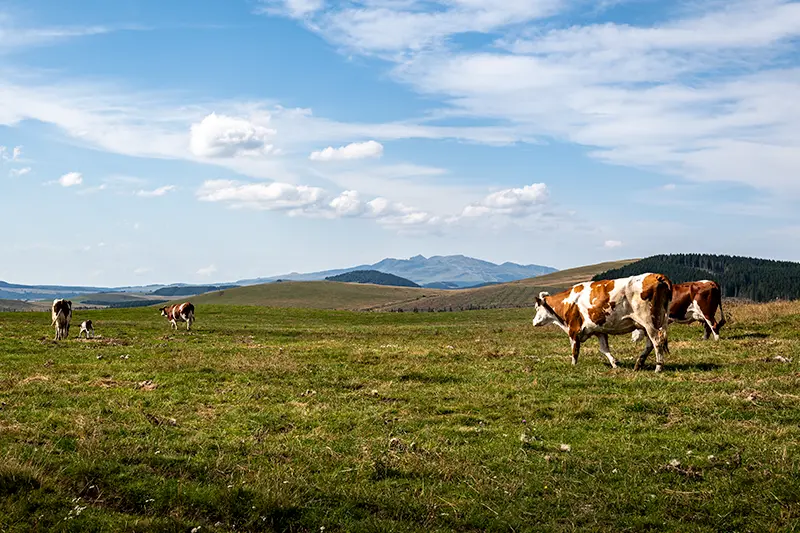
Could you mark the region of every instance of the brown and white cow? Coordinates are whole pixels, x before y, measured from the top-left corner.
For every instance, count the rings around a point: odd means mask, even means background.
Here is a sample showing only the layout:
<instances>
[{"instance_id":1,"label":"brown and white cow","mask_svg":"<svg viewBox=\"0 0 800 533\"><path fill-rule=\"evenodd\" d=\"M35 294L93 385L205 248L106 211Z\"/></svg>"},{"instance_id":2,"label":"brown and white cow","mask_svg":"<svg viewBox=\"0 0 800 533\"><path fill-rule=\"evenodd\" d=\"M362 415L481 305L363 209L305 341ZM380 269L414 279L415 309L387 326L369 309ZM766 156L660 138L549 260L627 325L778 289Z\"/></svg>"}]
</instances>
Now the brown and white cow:
<instances>
[{"instance_id":1,"label":"brown and white cow","mask_svg":"<svg viewBox=\"0 0 800 533\"><path fill-rule=\"evenodd\" d=\"M669 323L676 322L682 324L688 324L698 321L704 324L704 340L707 340L712 334L715 340L719 340L719 332L726 322L722 306L721 289L717 282L709 280L702 280L672 285L672 299L669 310ZM642 335L638 332L633 332L634 341L640 340ZM716 318L716 311L719 310L721 319L717 323Z\"/></svg>"},{"instance_id":2,"label":"brown and white cow","mask_svg":"<svg viewBox=\"0 0 800 533\"><path fill-rule=\"evenodd\" d=\"M195 310L194 306L189 302L160 308L161 315L167 317L176 331L177 329L177 322L187 322L187 330L190 330L192 324L195 320L194 312Z\"/></svg>"},{"instance_id":3,"label":"brown and white cow","mask_svg":"<svg viewBox=\"0 0 800 533\"><path fill-rule=\"evenodd\" d=\"M61 299L55 299L52 304L51 315L52 319L51 326L55 326L56 330L55 340L67 339L68 335L72 313L72 301Z\"/></svg>"},{"instance_id":4,"label":"brown and white cow","mask_svg":"<svg viewBox=\"0 0 800 533\"><path fill-rule=\"evenodd\" d=\"M642 369L646 358L655 347L656 355L656 372L661 372L664 362L664 355L668 354L667 313L672 293L672 285L669 279L661 274L649 273L625 278L580 283L570 289L554 295L543 291L536 299L536 312L533 322L534 327L554 323L569 335L572 347L572 365L577 364L581 344L593 336L597 336L600 344L600 351L606 356L612 367L617 368L617 362L610 352L607 335L627 334L641 329L647 337L647 346L638 357L634 370Z\"/></svg>"}]
</instances>

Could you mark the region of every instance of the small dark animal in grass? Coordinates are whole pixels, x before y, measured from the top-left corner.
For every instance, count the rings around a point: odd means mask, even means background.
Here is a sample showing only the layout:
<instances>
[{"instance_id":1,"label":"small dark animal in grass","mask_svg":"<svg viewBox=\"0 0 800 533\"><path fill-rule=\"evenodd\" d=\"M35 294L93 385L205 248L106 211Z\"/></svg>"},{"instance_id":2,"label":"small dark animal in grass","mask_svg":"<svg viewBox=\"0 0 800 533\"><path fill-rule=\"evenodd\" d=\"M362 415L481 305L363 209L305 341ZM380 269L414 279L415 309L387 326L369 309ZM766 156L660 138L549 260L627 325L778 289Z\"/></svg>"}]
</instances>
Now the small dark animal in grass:
<instances>
[{"instance_id":1,"label":"small dark animal in grass","mask_svg":"<svg viewBox=\"0 0 800 533\"><path fill-rule=\"evenodd\" d=\"M51 313L52 319L51 326L55 326L56 330L55 340L60 340L68 338L70 323L72 315L72 301L61 299L56 299L53 301Z\"/></svg>"},{"instance_id":2,"label":"small dark animal in grass","mask_svg":"<svg viewBox=\"0 0 800 533\"><path fill-rule=\"evenodd\" d=\"M94 337L94 332L93 325L91 320L84 320L81 324L78 338L81 338L84 334L87 339Z\"/></svg>"},{"instance_id":3,"label":"small dark animal in grass","mask_svg":"<svg viewBox=\"0 0 800 533\"><path fill-rule=\"evenodd\" d=\"M671 302L669 310L669 323L676 322L682 324L688 324L698 321L704 324L704 340L708 339L712 334L715 340L719 340L719 332L726 322L722 306L721 289L717 282L708 280L703 280L673 285ZM634 341L640 340L642 336L640 331L635 331L632 335ZM717 323L716 318L716 311L719 310L721 319Z\"/></svg>"},{"instance_id":4,"label":"small dark animal in grass","mask_svg":"<svg viewBox=\"0 0 800 533\"><path fill-rule=\"evenodd\" d=\"M187 331L191 329L191 325L195 320L195 307L189 302L184 302L186 303L162 307L160 310L162 316L167 317L176 331L177 329L177 322L186 322L187 326Z\"/></svg>"},{"instance_id":5,"label":"small dark animal in grass","mask_svg":"<svg viewBox=\"0 0 800 533\"><path fill-rule=\"evenodd\" d=\"M577 364L581 343L586 341L592 336L597 336L600 344L600 351L606 356L612 367L616 368L617 362L610 352L608 341L608 334L620 335L630 333L636 330L643 330L647 340L646 348L639 356L633 369L638 370L642 368L649 353L655 348L656 354L656 372L661 372L668 349L667 328L668 324L667 313L672 295L672 285L669 279L661 274L648 273L632 277L581 283L566 291L553 295L543 291L536 299L536 312L533 322L534 327L554 323L568 334L572 345L572 365Z\"/></svg>"}]
</instances>

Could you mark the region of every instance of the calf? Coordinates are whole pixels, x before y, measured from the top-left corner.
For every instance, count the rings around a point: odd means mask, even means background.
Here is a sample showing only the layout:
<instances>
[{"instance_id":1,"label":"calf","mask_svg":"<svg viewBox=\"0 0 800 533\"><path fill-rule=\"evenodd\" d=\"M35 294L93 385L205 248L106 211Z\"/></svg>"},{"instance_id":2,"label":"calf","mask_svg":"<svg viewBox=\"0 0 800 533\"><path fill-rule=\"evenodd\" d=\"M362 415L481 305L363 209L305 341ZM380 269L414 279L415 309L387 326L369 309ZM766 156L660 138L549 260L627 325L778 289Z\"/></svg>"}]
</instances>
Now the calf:
<instances>
[{"instance_id":1,"label":"calf","mask_svg":"<svg viewBox=\"0 0 800 533\"><path fill-rule=\"evenodd\" d=\"M726 322L722 306L721 289L717 282L708 280L702 280L686 283L674 284L672 290L672 298L668 315L670 323L675 322L683 324L688 324L698 321L703 323L704 329L704 340L708 339L713 333L714 340L719 340L719 332ZM639 331L633 333L633 341L637 341L642 337ZM719 308L721 320L716 322L716 313Z\"/></svg>"},{"instance_id":2,"label":"calf","mask_svg":"<svg viewBox=\"0 0 800 533\"><path fill-rule=\"evenodd\" d=\"M190 330L192 324L195 320L194 314L195 308L190 302L184 302L186 303L163 307L160 309L161 315L167 317L176 331L177 329L177 322L187 322L187 330Z\"/></svg>"},{"instance_id":3,"label":"calf","mask_svg":"<svg viewBox=\"0 0 800 533\"><path fill-rule=\"evenodd\" d=\"M86 339L93 338L94 336L94 332L93 325L91 320L86 320L81 323L78 339L85 334Z\"/></svg>"},{"instance_id":4,"label":"calf","mask_svg":"<svg viewBox=\"0 0 800 533\"><path fill-rule=\"evenodd\" d=\"M52 306L51 315L52 319L51 326L55 326L56 330L55 340L67 339L68 335L72 313L72 301L61 299L54 299Z\"/></svg>"},{"instance_id":5,"label":"calf","mask_svg":"<svg viewBox=\"0 0 800 533\"><path fill-rule=\"evenodd\" d=\"M608 341L608 334L626 334L641 329L647 337L647 346L638 357L634 370L642 369L646 359L654 347L656 352L656 372L661 372L664 362L664 355L668 354L667 313L672 295L672 285L669 279L661 274L648 273L625 278L580 283L570 289L554 295L542 291L536 299L533 326L555 324L569 335L572 348L572 365L577 364L581 344L593 336L598 336L601 352L606 356L612 367L617 368L617 362L610 352Z\"/></svg>"}]
</instances>

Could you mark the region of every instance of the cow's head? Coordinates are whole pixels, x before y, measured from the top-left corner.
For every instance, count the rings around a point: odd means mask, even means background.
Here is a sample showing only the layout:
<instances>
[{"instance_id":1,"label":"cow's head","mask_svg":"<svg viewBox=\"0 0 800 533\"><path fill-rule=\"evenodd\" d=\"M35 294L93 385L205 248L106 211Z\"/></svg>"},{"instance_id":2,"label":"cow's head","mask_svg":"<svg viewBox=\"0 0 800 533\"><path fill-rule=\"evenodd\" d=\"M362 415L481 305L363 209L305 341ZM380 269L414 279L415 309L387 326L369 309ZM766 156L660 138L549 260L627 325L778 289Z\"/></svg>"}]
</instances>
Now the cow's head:
<instances>
[{"instance_id":1,"label":"cow's head","mask_svg":"<svg viewBox=\"0 0 800 533\"><path fill-rule=\"evenodd\" d=\"M535 300L535 315L532 322L534 326L541 326L557 322L557 319L550 306L546 303L545 298L551 295L547 292L542 291Z\"/></svg>"},{"instance_id":2,"label":"cow's head","mask_svg":"<svg viewBox=\"0 0 800 533\"><path fill-rule=\"evenodd\" d=\"M159 309L160 311L161 316L168 316L167 309L168 309L166 306Z\"/></svg>"}]
</instances>

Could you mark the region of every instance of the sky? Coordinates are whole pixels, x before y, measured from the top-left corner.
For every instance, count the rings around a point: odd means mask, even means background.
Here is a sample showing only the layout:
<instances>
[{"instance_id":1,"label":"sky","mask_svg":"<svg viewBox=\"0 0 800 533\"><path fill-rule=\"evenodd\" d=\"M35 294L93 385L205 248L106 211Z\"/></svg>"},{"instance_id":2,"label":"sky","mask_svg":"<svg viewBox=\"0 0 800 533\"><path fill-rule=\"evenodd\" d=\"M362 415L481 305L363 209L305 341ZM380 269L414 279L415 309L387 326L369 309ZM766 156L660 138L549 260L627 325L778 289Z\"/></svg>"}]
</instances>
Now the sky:
<instances>
[{"instance_id":1,"label":"sky","mask_svg":"<svg viewBox=\"0 0 800 533\"><path fill-rule=\"evenodd\" d=\"M0 280L18 283L116 286L175 282L208 283L351 266L396 257L462 254L495 262L532 263L560 268L663 253L703 252L800 261L800 2L781 0L183 0L4 0L0 5L0 219L3 229Z\"/></svg>"}]
</instances>

